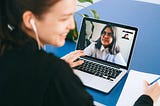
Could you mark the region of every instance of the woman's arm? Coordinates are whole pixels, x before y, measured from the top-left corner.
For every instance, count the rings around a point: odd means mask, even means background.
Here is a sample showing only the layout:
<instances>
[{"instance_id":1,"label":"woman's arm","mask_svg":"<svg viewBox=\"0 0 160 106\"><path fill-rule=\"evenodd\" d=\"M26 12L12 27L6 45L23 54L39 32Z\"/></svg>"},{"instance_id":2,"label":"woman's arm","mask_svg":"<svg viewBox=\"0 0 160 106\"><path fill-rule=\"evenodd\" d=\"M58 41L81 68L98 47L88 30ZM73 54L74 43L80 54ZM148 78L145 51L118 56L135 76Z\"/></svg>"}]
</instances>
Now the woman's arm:
<instances>
[{"instance_id":1,"label":"woman's arm","mask_svg":"<svg viewBox=\"0 0 160 106\"><path fill-rule=\"evenodd\" d=\"M147 95L141 95L135 103L134 106L153 106L153 101L151 97Z\"/></svg>"},{"instance_id":2,"label":"woman's arm","mask_svg":"<svg viewBox=\"0 0 160 106\"><path fill-rule=\"evenodd\" d=\"M145 88L144 91L144 95L140 96L136 102L135 102L134 106L153 106L153 103L157 101L160 96L160 85L157 81L155 84L151 85L146 81L145 82L145 86L144 84Z\"/></svg>"}]
</instances>

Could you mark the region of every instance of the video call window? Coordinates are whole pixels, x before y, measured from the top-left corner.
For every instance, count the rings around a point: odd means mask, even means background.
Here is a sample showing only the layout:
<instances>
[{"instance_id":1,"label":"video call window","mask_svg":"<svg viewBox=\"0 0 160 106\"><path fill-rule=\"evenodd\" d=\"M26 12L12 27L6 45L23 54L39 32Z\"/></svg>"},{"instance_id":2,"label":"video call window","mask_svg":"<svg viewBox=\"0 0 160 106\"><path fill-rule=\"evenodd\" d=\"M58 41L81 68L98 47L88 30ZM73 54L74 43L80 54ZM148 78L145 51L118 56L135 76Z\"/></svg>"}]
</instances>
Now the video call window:
<instances>
[{"instance_id":1,"label":"video call window","mask_svg":"<svg viewBox=\"0 0 160 106\"><path fill-rule=\"evenodd\" d=\"M86 20L85 23L85 30L83 30L85 35L85 37L84 50L87 55L96 58L104 60L111 62L115 62L117 64L125 66L127 65L130 53L132 47L133 39L134 41L135 30L128 29L123 27L117 26L115 24L109 23L102 24L102 23L93 22Z\"/></svg>"}]
</instances>

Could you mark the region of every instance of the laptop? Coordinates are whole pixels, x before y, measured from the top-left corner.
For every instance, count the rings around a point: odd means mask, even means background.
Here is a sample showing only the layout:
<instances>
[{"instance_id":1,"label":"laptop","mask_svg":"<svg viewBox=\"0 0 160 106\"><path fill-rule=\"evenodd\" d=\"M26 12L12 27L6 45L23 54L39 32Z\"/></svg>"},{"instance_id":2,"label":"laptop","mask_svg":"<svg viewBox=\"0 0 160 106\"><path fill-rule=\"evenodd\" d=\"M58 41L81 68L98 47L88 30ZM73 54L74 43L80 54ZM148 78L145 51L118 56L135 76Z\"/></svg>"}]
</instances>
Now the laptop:
<instances>
[{"instance_id":1,"label":"laptop","mask_svg":"<svg viewBox=\"0 0 160 106\"><path fill-rule=\"evenodd\" d=\"M86 56L78 58L84 61L84 62L81 66L74 67L74 72L81 80L84 85L90 88L92 88L105 93L109 93L115 86L124 76L128 71L129 66L135 42L138 29L138 28L132 26L120 24L118 23L95 19L91 18L88 18L84 17L82 23L80 33L77 42L76 46L76 50L84 50ZM113 46L109 46L105 45L105 41L109 43L109 41L106 36L111 36L112 39L110 43ZM104 41L104 38L102 41L102 36L107 38ZM106 31L111 31L109 32L104 32ZM109 29L104 29L107 28ZM97 43L100 42L102 43Z\"/></svg>"}]
</instances>

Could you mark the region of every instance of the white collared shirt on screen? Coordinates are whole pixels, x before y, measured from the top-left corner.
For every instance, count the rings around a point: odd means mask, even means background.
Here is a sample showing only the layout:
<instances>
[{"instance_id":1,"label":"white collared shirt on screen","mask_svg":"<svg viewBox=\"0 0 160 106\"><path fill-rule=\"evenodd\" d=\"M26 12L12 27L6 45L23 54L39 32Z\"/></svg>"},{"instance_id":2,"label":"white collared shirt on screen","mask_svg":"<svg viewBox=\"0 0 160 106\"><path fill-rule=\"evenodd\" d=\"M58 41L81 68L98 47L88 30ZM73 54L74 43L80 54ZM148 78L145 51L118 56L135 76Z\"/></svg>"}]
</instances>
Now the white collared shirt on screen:
<instances>
[{"instance_id":1,"label":"white collared shirt on screen","mask_svg":"<svg viewBox=\"0 0 160 106\"><path fill-rule=\"evenodd\" d=\"M108 48L104 48L102 45L100 49L95 48L95 46L96 42L92 42L89 46L84 49L84 53L89 56L90 56L100 59L105 60L111 62L115 62L113 63L119 64L125 66L126 66L126 63L123 58L120 52L114 55L110 53L109 52Z\"/></svg>"}]
</instances>

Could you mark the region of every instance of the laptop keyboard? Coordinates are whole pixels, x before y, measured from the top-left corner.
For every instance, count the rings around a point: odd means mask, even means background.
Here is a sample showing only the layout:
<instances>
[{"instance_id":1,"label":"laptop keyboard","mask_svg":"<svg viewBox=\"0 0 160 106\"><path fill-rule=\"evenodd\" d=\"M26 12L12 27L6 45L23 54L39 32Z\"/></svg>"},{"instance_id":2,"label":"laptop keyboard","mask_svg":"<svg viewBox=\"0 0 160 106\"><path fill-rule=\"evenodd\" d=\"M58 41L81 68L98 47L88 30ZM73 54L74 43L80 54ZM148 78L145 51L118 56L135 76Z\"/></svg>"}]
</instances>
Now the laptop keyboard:
<instances>
[{"instance_id":1,"label":"laptop keyboard","mask_svg":"<svg viewBox=\"0 0 160 106\"><path fill-rule=\"evenodd\" d=\"M81 65L74 68L91 74L97 76L107 79L113 81L112 79L115 79L122 71L116 68L115 68L108 66L104 66L104 65L89 61L85 60L84 59L84 63Z\"/></svg>"}]
</instances>

